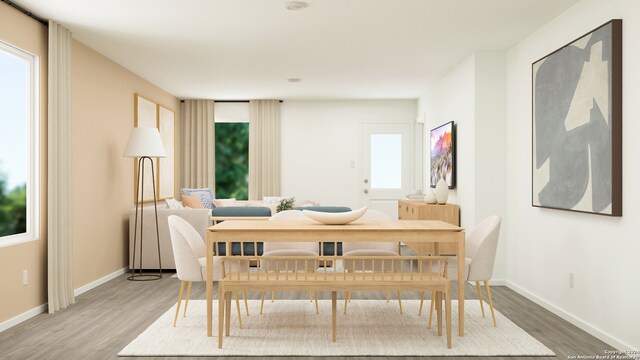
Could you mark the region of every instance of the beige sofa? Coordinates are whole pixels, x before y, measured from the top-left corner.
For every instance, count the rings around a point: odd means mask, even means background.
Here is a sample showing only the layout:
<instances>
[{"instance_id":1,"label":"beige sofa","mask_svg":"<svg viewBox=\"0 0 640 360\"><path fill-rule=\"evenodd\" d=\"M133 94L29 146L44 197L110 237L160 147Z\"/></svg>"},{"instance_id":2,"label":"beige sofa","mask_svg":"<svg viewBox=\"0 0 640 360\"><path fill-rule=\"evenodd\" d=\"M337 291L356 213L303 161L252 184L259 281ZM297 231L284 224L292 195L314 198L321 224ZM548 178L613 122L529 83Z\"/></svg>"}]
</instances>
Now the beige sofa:
<instances>
[{"instance_id":1,"label":"beige sofa","mask_svg":"<svg viewBox=\"0 0 640 360\"><path fill-rule=\"evenodd\" d=\"M160 246L160 251L163 269L175 269L175 264L167 218L172 215L177 215L181 217L191 224L200 234L204 241L206 230L210 223L210 209L167 209L163 206L159 206L158 211L158 222ZM158 269L158 250L156 237L155 220L154 211L153 207L144 207L143 233L144 237L142 244L143 253L142 264L142 269ZM134 241L135 208L130 210L129 219L129 268L132 268L133 249ZM139 268L140 232L140 223L138 223L138 233L136 251L136 268Z\"/></svg>"}]
</instances>

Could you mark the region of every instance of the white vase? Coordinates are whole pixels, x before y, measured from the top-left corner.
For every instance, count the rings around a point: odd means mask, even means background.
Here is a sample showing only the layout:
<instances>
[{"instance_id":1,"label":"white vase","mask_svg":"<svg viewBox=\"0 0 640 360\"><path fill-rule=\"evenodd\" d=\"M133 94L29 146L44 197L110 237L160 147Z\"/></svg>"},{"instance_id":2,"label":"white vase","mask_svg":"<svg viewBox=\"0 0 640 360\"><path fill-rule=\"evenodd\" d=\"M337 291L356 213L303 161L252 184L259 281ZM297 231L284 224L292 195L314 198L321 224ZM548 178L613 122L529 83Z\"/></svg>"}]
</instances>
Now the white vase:
<instances>
[{"instance_id":1,"label":"white vase","mask_svg":"<svg viewBox=\"0 0 640 360\"><path fill-rule=\"evenodd\" d=\"M448 185L445 179L442 178L437 182L435 190L435 195L438 204L446 204L448 197L449 190Z\"/></svg>"},{"instance_id":2,"label":"white vase","mask_svg":"<svg viewBox=\"0 0 640 360\"><path fill-rule=\"evenodd\" d=\"M426 203L431 204L436 204L437 202L436 196L431 188L427 188L426 191L424 199Z\"/></svg>"}]
</instances>

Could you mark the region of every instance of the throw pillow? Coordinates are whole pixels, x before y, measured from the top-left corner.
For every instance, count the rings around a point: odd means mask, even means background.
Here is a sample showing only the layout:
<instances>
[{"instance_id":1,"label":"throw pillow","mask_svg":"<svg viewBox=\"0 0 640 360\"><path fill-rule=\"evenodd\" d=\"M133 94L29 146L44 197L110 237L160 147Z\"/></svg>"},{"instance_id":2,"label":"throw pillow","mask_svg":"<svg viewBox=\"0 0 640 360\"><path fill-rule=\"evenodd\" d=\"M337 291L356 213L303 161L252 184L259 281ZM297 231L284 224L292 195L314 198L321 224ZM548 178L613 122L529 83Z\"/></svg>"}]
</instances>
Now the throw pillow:
<instances>
[{"instance_id":1,"label":"throw pillow","mask_svg":"<svg viewBox=\"0 0 640 360\"><path fill-rule=\"evenodd\" d=\"M182 195L182 199L184 206L189 208L196 209L200 209L205 208L200 199L198 196L186 195Z\"/></svg>"},{"instance_id":2,"label":"throw pillow","mask_svg":"<svg viewBox=\"0 0 640 360\"><path fill-rule=\"evenodd\" d=\"M179 209L183 208L183 206L180 202L173 198L168 198L170 199L165 199L166 204L168 209Z\"/></svg>"},{"instance_id":3,"label":"throw pillow","mask_svg":"<svg viewBox=\"0 0 640 360\"><path fill-rule=\"evenodd\" d=\"M198 196L200 199L200 201L205 208L212 209L216 206L213 203L213 194L209 188L182 188L181 191L182 195Z\"/></svg>"},{"instance_id":4,"label":"throw pillow","mask_svg":"<svg viewBox=\"0 0 640 360\"><path fill-rule=\"evenodd\" d=\"M237 206L237 203L235 198L231 198L229 199L217 199L213 200L214 203L216 207L226 207Z\"/></svg>"}]
</instances>

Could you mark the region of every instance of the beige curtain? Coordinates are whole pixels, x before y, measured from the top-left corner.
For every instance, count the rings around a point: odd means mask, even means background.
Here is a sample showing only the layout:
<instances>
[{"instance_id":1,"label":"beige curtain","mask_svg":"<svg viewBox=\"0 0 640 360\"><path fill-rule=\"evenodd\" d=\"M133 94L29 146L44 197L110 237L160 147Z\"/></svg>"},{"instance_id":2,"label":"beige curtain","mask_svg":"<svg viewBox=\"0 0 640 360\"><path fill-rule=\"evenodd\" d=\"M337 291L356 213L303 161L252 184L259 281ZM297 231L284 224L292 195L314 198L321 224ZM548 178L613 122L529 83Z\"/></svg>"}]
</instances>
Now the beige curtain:
<instances>
[{"instance_id":1,"label":"beige curtain","mask_svg":"<svg viewBox=\"0 0 640 360\"><path fill-rule=\"evenodd\" d=\"M69 30L60 25L49 21L48 76L48 213L48 308L50 314L75 303L72 278L72 217L71 178L71 34Z\"/></svg>"},{"instance_id":2,"label":"beige curtain","mask_svg":"<svg viewBox=\"0 0 640 360\"><path fill-rule=\"evenodd\" d=\"M249 199L254 200L260 200L265 196L280 196L280 104L279 100L250 100L249 152Z\"/></svg>"},{"instance_id":3,"label":"beige curtain","mask_svg":"<svg viewBox=\"0 0 640 360\"><path fill-rule=\"evenodd\" d=\"M182 159L181 164L181 187L198 188L210 188L215 194L215 173L214 100L185 100L181 104L181 118L182 150L181 155Z\"/></svg>"}]
</instances>

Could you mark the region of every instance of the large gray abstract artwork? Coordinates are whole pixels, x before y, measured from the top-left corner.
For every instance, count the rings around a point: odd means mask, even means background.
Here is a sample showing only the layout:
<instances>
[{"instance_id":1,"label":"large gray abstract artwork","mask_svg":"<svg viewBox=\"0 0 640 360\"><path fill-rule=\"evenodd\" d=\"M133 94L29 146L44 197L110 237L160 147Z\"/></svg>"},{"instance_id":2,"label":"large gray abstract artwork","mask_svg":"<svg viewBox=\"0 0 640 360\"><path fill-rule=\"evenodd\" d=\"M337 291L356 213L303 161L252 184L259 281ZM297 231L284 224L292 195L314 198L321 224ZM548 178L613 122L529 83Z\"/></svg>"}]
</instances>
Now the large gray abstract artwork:
<instances>
[{"instance_id":1,"label":"large gray abstract artwork","mask_svg":"<svg viewBox=\"0 0 640 360\"><path fill-rule=\"evenodd\" d=\"M617 216L622 216L622 24L622 20L613 20L534 63L532 67L533 81L533 145L532 200L533 206Z\"/></svg>"}]
</instances>

